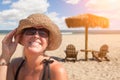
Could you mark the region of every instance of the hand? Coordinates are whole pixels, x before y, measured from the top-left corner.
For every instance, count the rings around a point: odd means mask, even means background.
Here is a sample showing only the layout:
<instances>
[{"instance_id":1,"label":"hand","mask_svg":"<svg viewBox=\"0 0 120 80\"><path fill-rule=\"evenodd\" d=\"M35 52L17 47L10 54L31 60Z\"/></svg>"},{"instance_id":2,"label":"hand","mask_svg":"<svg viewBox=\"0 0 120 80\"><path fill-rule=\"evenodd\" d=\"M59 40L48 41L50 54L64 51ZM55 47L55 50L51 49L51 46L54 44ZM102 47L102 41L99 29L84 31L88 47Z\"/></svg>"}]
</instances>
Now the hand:
<instances>
[{"instance_id":1,"label":"hand","mask_svg":"<svg viewBox=\"0 0 120 80\"><path fill-rule=\"evenodd\" d=\"M14 36L16 32L16 29L12 31L6 35L2 41L2 53L1 57L4 58L8 63L11 57L15 51L19 40L19 36L18 34L15 38ZM14 41L13 39L14 37Z\"/></svg>"}]
</instances>

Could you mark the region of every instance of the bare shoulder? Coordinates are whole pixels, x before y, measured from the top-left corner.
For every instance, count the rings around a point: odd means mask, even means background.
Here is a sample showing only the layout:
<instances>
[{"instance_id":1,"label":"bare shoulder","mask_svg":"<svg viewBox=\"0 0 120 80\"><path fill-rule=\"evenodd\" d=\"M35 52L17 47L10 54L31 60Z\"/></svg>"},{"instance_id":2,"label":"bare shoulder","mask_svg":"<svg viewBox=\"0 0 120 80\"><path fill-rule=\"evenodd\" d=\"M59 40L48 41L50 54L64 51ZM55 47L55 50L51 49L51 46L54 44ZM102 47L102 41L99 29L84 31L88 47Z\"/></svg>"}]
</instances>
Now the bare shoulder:
<instances>
[{"instance_id":1,"label":"bare shoulder","mask_svg":"<svg viewBox=\"0 0 120 80\"><path fill-rule=\"evenodd\" d=\"M53 59L54 61L50 66L50 70L52 71L50 71L52 75L50 76L53 78L55 79L53 80L68 80L67 77L67 73L64 66L59 62Z\"/></svg>"},{"instance_id":2,"label":"bare shoulder","mask_svg":"<svg viewBox=\"0 0 120 80\"><path fill-rule=\"evenodd\" d=\"M64 69L64 66L59 62L53 59L51 60L55 61L50 65L53 70L60 70Z\"/></svg>"}]
</instances>

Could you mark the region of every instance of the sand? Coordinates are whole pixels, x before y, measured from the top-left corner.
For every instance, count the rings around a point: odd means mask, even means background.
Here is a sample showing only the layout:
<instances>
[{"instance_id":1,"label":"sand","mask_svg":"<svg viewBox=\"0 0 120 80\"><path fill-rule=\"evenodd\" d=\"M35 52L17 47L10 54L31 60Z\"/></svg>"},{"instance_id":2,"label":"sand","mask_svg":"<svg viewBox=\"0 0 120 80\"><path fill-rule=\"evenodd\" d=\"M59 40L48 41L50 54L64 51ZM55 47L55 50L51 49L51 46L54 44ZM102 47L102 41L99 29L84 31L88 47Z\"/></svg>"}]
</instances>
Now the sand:
<instances>
[{"instance_id":1,"label":"sand","mask_svg":"<svg viewBox=\"0 0 120 80\"><path fill-rule=\"evenodd\" d=\"M92 59L92 57L91 53L88 53L88 56L89 60L84 62L85 54L84 52L80 52L80 49L84 49L85 41L84 34L72 34L70 35L63 35L63 40L61 45L57 50L53 51L47 51L46 55L47 54L51 56L54 56L55 58L56 59L64 66L68 74L68 76L69 80L120 80L120 38L120 34L89 34L88 47L88 49L99 50L100 46L104 44L107 44L109 47L109 51L108 55L110 60L110 62L105 61L101 62L98 62L94 60L90 60ZM79 52L78 51L77 61L75 63L70 61L66 62L64 62L65 55L64 50L67 48L65 47L69 44L73 44ZM17 49L13 57L13 58L16 57L22 56L22 48L19 44L17 48ZM4 36L5 35L0 35L0 43L2 40ZM1 47L1 43L0 44L0 49ZM1 54L1 49L0 52Z\"/></svg>"}]
</instances>

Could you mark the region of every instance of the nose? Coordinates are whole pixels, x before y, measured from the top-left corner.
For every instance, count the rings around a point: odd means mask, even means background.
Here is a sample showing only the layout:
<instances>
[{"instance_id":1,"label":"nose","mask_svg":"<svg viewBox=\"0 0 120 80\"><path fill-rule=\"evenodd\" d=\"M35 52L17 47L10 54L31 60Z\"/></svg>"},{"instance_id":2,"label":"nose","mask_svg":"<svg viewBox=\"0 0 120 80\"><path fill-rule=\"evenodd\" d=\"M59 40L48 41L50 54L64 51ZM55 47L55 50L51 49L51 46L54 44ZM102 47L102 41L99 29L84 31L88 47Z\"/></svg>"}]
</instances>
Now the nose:
<instances>
[{"instance_id":1,"label":"nose","mask_svg":"<svg viewBox=\"0 0 120 80\"><path fill-rule=\"evenodd\" d=\"M37 32L33 35L36 37L40 37L38 31L35 31Z\"/></svg>"}]
</instances>

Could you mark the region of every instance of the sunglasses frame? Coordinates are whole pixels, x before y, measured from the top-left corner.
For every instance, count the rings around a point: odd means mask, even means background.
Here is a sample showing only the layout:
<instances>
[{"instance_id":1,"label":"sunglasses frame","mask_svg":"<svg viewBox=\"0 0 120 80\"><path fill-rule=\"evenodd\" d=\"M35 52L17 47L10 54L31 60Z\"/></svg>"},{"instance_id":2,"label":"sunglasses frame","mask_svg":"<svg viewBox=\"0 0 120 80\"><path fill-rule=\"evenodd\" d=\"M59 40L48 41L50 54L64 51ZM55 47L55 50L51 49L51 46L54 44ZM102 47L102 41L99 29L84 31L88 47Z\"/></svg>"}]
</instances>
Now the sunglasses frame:
<instances>
[{"instance_id":1,"label":"sunglasses frame","mask_svg":"<svg viewBox=\"0 0 120 80\"><path fill-rule=\"evenodd\" d=\"M45 28L37 28L39 29L32 27L29 28L26 28L22 30L22 34L29 35L35 35L37 31L39 35L39 36L47 38L45 37L49 37L49 31Z\"/></svg>"}]
</instances>

